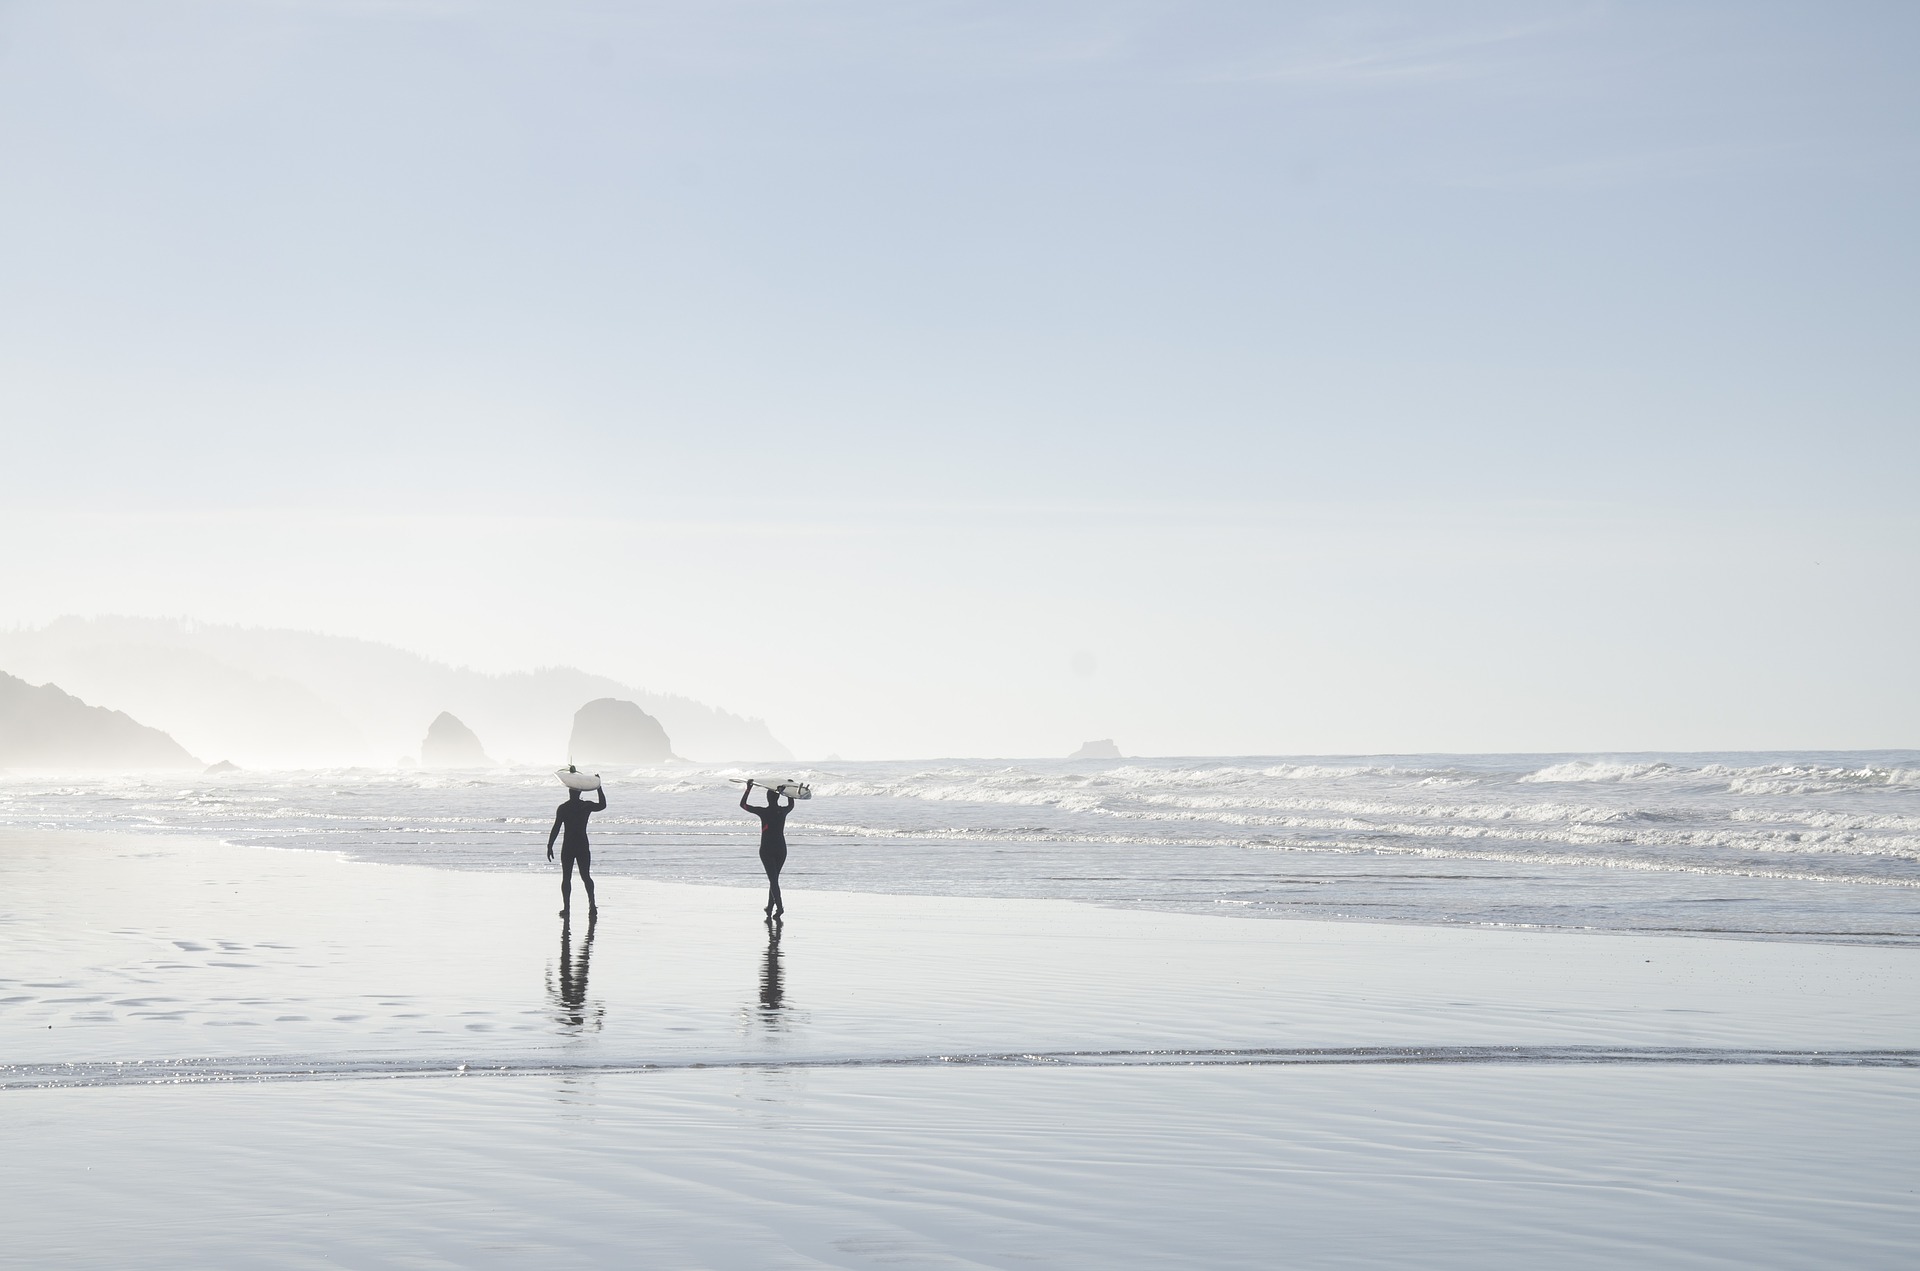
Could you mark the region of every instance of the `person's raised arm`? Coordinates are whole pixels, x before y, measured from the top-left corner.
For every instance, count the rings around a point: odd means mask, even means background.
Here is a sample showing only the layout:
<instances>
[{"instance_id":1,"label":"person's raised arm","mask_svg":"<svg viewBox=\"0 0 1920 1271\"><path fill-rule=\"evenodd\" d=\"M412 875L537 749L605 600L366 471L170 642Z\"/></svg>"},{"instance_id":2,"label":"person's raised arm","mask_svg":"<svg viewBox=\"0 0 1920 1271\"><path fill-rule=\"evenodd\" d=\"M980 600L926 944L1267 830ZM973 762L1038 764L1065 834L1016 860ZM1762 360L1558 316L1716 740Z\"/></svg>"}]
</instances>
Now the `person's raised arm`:
<instances>
[{"instance_id":1,"label":"person's raised arm","mask_svg":"<svg viewBox=\"0 0 1920 1271\"><path fill-rule=\"evenodd\" d=\"M751 812L755 810L747 803L748 798L755 783L752 779L747 779L739 804L742 809Z\"/></svg>"},{"instance_id":2,"label":"person's raised arm","mask_svg":"<svg viewBox=\"0 0 1920 1271\"><path fill-rule=\"evenodd\" d=\"M607 796L604 788L604 784L595 788L600 800L593 808L593 812L604 811L607 806Z\"/></svg>"},{"instance_id":3,"label":"person's raised arm","mask_svg":"<svg viewBox=\"0 0 1920 1271\"><path fill-rule=\"evenodd\" d=\"M550 831L547 846L547 858L550 862L554 859L553 844L562 827L562 823L560 810L556 808L556 815Z\"/></svg>"}]
</instances>

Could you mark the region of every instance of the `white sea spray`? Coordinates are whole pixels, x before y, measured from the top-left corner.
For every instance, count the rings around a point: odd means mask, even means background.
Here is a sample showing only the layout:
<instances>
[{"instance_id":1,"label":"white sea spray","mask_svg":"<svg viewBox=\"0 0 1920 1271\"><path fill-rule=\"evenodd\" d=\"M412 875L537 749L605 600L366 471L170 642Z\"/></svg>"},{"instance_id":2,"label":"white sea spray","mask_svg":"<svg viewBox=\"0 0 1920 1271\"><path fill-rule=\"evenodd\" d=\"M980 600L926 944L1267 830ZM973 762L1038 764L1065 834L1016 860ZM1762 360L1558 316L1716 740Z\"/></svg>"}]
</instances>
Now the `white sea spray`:
<instances>
[{"instance_id":1,"label":"white sea spray","mask_svg":"<svg viewBox=\"0 0 1920 1271\"><path fill-rule=\"evenodd\" d=\"M1757 754L1410 756L1088 761L959 761L794 765L778 774L811 782L815 796L792 821L792 885L866 890L1062 897L1143 907L1246 914L1727 932L1816 939L1920 941L1920 755L1906 752ZM364 858L483 870L543 870L544 835L559 795L548 770L434 771L346 769L155 778L16 773L0 777L0 824L211 835L243 844L328 848ZM594 822L597 873L750 884L757 868L733 778L771 774L735 767L675 765L607 773L612 809Z\"/></svg>"}]
</instances>

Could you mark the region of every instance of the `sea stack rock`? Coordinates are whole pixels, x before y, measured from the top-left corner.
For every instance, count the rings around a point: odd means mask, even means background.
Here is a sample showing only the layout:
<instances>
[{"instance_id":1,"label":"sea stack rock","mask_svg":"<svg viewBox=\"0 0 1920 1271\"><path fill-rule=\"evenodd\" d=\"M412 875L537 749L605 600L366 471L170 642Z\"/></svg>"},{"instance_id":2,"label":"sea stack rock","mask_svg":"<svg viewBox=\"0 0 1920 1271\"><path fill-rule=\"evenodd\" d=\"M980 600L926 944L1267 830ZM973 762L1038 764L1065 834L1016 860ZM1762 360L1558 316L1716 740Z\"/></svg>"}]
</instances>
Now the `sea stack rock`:
<instances>
[{"instance_id":1,"label":"sea stack rock","mask_svg":"<svg viewBox=\"0 0 1920 1271\"><path fill-rule=\"evenodd\" d=\"M662 725L633 702L611 698L601 698L587 703L576 712L569 747L570 761L576 764L594 765L643 764L664 762L673 758L668 737Z\"/></svg>"},{"instance_id":2,"label":"sea stack rock","mask_svg":"<svg viewBox=\"0 0 1920 1271\"><path fill-rule=\"evenodd\" d=\"M493 761L487 756L477 735L449 712L443 712L433 720L421 745L421 765L426 766L451 767L472 767L493 766Z\"/></svg>"},{"instance_id":3,"label":"sea stack rock","mask_svg":"<svg viewBox=\"0 0 1920 1271\"><path fill-rule=\"evenodd\" d=\"M111 769L198 768L204 766L163 731L139 724L123 713L89 705L51 684L36 685L0 672L0 766Z\"/></svg>"},{"instance_id":4,"label":"sea stack rock","mask_svg":"<svg viewBox=\"0 0 1920 1271\"><path fill-rule=\"evenodd\" d=\"M1112 739L1101 739L1084 742L1080 748L1067 758L1071 759L1119 759L1124 757Z\"/></svg>"}]
</instances>

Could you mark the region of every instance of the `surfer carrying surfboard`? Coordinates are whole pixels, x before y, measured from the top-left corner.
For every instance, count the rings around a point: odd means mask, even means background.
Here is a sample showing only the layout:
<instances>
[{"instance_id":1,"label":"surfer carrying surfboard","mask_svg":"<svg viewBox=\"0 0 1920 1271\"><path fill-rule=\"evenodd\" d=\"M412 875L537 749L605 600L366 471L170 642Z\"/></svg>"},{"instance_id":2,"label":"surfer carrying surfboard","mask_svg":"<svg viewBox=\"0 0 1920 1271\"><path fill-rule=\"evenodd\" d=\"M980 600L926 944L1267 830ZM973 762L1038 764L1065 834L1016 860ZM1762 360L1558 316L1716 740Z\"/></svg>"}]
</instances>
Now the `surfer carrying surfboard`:
<instances>
[{"instance_id":1,"label":"surfer carrying surfboard","mask_svg":"<svg viewBox=\"0 0 1920 1271\"><path fill-rule=\"evenodd\" d=\"M787 846L784 834L784 822L795 805L794 798L766 786L767 802L763 807L752 806L747 801L756 782L750 778L746 783L739 806L759 818L761 825L760 859L769 879L769 899L765 911L769 921L777 921L785 915L779 882L779 876L787 857Z\"/></svg>"},{"instance_id":2,"label":"surfer carrying surfboard","mask_svg":"<svg viewBox=\"0 0 1920 1271\"><path fill-rule=\"evenodd\" d=\"M566 918L570 915L570 900L572 877L576 864L588 898L590 917L597 915L587 825L589 816L607 807L604 787L596 781L593 788L599 796L598 804L586 803L580 788L568 781L568 799L558 807L547 845L547 860L554 861L554 840L564 832L560 858L563 870L562 890L563 906L559 916ZM564 782L569 775L577 775L571 767L560 775Z\"/></svg>"}]
</instances>

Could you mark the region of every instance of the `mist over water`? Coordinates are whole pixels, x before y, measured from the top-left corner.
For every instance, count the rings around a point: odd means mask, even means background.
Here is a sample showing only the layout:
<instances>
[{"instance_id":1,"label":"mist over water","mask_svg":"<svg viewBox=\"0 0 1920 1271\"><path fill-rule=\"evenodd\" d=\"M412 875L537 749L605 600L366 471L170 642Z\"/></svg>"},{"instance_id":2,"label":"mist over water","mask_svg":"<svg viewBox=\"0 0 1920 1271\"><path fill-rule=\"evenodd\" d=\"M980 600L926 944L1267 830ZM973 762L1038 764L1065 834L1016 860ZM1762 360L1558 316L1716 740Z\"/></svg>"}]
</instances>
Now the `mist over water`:
<instances>
[{"instance_id":1,"label":"mist over water","mask_svg":"<svg viewBox=\"0 0 1920 1271\"><path fill-rule=\"evenodd\" d=\"M1416 756L1350 758L876 762L771 771L677 765L606 773L611 811L593 821L595 875L762 887L754 850L758 825L736 808L739 776L791 776L814 783L790 824L790 887L920 894L1065 898L1123 907L1232 915L1652 931L1888 943L1920 943L1920 754L1912 752L1592 756ZM177 778L0 776L0 824L204 835L246 845L332 850L370 861L545 874L544 836L562 792L545 769L448 772L347 769Z\"/></svg>"}]
</instances>

